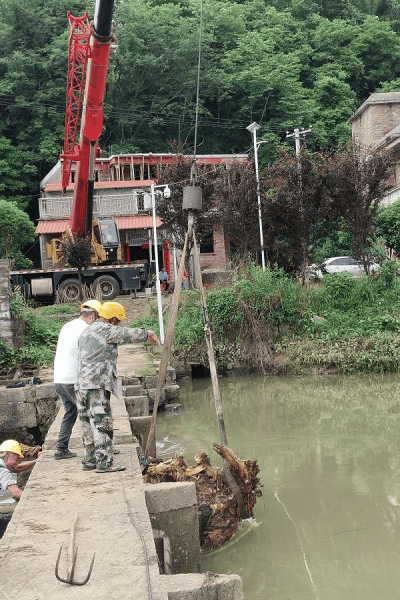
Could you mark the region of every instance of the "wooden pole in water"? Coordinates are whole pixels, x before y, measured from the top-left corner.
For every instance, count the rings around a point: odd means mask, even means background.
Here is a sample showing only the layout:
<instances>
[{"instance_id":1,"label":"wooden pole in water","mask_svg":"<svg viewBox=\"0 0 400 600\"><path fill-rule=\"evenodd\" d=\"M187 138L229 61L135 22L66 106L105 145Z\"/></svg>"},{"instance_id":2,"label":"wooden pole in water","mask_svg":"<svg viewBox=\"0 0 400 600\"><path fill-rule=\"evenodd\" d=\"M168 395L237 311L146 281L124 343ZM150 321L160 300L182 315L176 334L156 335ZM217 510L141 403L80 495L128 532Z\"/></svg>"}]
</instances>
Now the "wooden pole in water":
<instances>
[{"instance_id":1,"label":"wooden pole in water","mask_svg":"<svg viewBox=\"0 0 400 600\"><path fill-rule=\"evenodd\" d=\"M199 288L202 308L205 336L209 361L209 365L212 384L214 401L221 441L221 445L228 446L228 445L219 386L211 334L211 325L209 320L201 272L200 258L194 230L193 229L194 260L196 280L196 284ZM234 495L240 511L242 518L247 518L248 516L241 492L230 470L228 463L224 459L224 473L227 481Z\"/></svg>"},{"instance_id":2,"label":"wooden pole in water","mask_svg":"<svg viewBox=\"0 0 400 600\"><path fill-rule=\"evenodd\" d=\"M194 216L191 210L188 217L188 230L186 234L170 309L166 335L162 353L154 401L153 414L144 454L146 464L148 456L149 447L153 444L155 448L155 426L159 401L165 380L167 368L170 357L181 289L181 283L188 240L193 238L194 252L194 259L196 284L199 288L202 306L204 327L215 406L221 442L223 446L228 446L219 387L211 335L211 330L201 273L200 259L193 226ZM242 518L247 518L248 516L241 492L229 468L228 463L224 459L224 471L225 477L235 497Z\"/></svg>"}]
</instances>

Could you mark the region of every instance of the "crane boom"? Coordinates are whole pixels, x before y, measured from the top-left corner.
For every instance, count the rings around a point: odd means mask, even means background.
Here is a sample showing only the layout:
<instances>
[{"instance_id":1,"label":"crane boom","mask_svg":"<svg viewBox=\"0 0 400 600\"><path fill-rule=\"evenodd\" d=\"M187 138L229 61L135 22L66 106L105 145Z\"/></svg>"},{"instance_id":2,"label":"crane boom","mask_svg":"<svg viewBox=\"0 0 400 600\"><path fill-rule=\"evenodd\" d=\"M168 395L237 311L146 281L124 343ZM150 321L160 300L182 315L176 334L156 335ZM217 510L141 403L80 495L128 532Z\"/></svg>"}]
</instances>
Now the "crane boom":
<instances>
[{"instance_id":1,"label":"crane boom","mask_svg":"<svg viewBox=\"0 0 400 600\"><path fill-rule=\"evenodd\" d=\"M68 186L72 161L77 161L77 171L75 179L72 208L70 218L70 229L73 236L82 236L91 232L92 223L91 202L94 180L94 163L97 151L97 143L103 126L103 105L110 49L114 36L112 28L112 17L114 0L96 0L94 22L89 26L87 14L80 18L73 17L68 13L70 33L65 135L64 142L64 153L59 157L64 159L63 168L63 187ZM75 141L82 94L83 84L84 88L79 144L75 145Z\"/></svg>"}]
</instances>

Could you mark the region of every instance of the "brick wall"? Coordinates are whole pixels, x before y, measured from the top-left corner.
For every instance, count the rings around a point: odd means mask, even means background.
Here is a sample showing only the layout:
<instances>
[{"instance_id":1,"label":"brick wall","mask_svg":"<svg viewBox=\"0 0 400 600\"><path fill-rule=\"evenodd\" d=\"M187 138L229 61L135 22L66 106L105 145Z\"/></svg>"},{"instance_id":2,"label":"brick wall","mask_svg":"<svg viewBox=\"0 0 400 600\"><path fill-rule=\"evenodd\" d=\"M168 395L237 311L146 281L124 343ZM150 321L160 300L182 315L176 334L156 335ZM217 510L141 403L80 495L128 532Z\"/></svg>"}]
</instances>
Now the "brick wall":
<instances>
[{"instance_id":1,"label":"brick wall","mask_svg":"<svg viewBox=\"0 0 400 600\"><path fill-rule=\"evenodd\" d=\"M373 93L348 121L352 123L352 136L353 142L367 148L375 144L394 128L400 125L400 93Z\"/></svg>"},{"instance_id":2,"label":"brick wall","mask_svg":"<svg viewBox=\"0 0 400 600\"><path fill-rule=\"evenodd\" d=\"M216 228L213 234L214 248L214 252L210 253L203 253L200 255L201 269L222 269L230 259L230 253L229 240L226 239L222 228Z\"/></svg>"}]
</instances>

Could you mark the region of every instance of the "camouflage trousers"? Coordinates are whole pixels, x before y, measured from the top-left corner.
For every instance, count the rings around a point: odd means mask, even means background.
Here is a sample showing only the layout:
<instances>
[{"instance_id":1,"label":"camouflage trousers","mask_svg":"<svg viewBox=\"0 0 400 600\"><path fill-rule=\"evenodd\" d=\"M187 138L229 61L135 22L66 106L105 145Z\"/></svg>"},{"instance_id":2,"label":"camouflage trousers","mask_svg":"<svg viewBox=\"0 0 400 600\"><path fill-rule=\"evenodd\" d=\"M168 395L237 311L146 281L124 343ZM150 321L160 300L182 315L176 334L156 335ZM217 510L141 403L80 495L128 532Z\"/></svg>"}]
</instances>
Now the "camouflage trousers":
<instances>
[{"instance_id":1,"label":"camouflage trousers","mask_svg":"<svg viewBox=\"0 0 400 600\"><path fill-rule=\"evenodd\" d=\"M95 465L97 469L105 469L111 466L113 462L113 421L111 412L110 395L109 391L102 389L88 389L76 393L77 400L78 414L82 428L82 436L84 452L83 465L91 466Z\"/></svg>"}]
</instances>

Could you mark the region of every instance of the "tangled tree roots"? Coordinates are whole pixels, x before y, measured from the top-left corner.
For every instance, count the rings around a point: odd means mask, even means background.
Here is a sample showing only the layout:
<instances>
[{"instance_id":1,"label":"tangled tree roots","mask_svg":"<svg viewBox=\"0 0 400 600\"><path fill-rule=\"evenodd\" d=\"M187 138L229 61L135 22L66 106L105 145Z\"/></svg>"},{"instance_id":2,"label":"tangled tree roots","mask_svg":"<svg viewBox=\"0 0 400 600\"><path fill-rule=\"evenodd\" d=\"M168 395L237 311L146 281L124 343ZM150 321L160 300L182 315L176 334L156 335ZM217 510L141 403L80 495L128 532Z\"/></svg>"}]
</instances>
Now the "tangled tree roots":
<instances>
[{"instance_id":1,"label":"tangled tree roots","mask_svg":"<svg viewBox=\"0 0 400 600\"><path fill-rule=\"evenodd\" d=\"M144 479L146 483L155 483L171 481L194 481L196 486L197 504L198 508L200 532L200 540L202 548L216 548L229 539L235 532L241 518L235 497L226 480L223 471L211 465L209 457L204 453L196 453L195 458L196 466L188 466L182 456L175 456L166 462L153 462L149 467ZM257 476L259 469L256 461L248 460L242 461L227 447L214 444L214 450L226 461L241 492L249 516L252 515L257 496L261 496L260 482Z\"/></svg>"}]
</instances>

